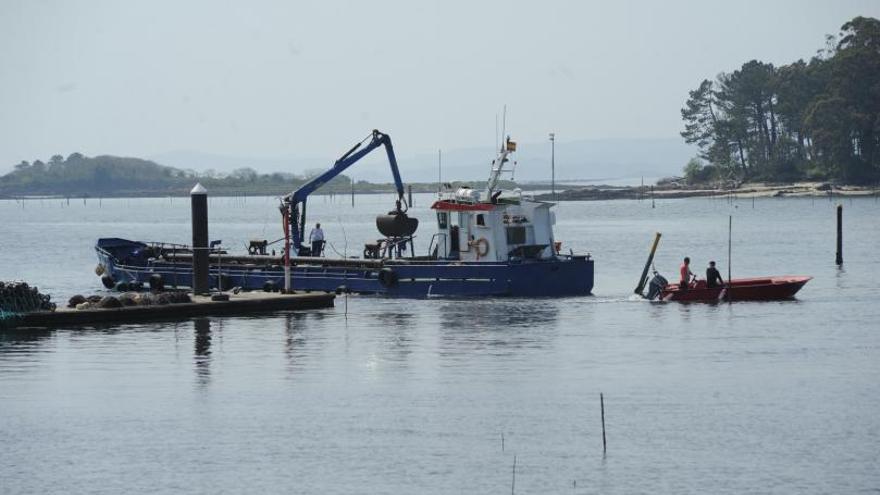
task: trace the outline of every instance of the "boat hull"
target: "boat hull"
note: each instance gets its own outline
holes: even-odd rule
[[[775,276],[759,278],[733,279],[730,283],[720,287],[708,288],[704,279],[693,283],[686,290],[682,290],[678,283],[669,284],[660,294],[660,299],[664,301],[695,302],[736,301],[767,301],[793,299],[795,295],[812,277],[806,276]]]
[[[486,262],[379,260],[362,260],[319,258],[298,263],[291,267],[291,282],[293,290],[314,291],[335,291],[342,287],[352,292],[384,295],[394,297],[468,297],[481,296],[546,297],[589,295],[593,286],[593,260],[586,256],[567,256],[541,260],[527,260],[503,263]],[[145,253],[146,244],[118,239],[112,241],[101,239],[96,249],[102,273],[112,278],[113,283],[148,283],[151,277],[158,273],[167,287],[192,287],[192,268],[191,263],[152,257]],[[264,289],[269,284],[278,288],[284,288],[284,268],[277,263],[226,263],[211,263],[209,284],[213,288],[241,287],[252,290]]]

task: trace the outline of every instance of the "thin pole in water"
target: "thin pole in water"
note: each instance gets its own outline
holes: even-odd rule
[[[837,210],[837,218],[836,241],[836,264],[840,267],[843,263],[843,252],[842,227],[843,205],[838,203]]]
[[[651,189],[652,209],[655,208],[654,195],[654,187],[652,184]]]
[[[516,455],[514,455],[513,465],[512,472],[512,477],[511,494],[514,495],[515,491],[515,485],[516,465]]]
[[[355,183],[353,177],[351,180],[351,206],[355,208]]]
[[[504,433],[502,430],[501,435],[501,443],[502,453],[505,449],[505,440]]]
[[[601,415],[602,429],[603,451],[603,455],[606,453],[607,449],[606,435],[605,426],[604,401],[604,397],[602,393],[600,393],[600,403]]]
[[[727,296],[728,302],[732,300],[730,288],[732,287],[731,283],[732,263],[732,215],[729,216],[728,249],[728,276],[727,280],[728,286]]]

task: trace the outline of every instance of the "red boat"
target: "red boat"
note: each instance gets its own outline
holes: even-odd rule
[[[773,276],[769,277],[734,279],[719,287],[708,288],[705,280],[699,280],[691,283],[686,290],[681,290],[679,283],[672,283],[667,285],[661,290],[659,299],[663,301],[679,301],[683,302],[694,301],[699,302],[748,300],[753,301],[766,301],[791,299],[813,277],[807,276]]]

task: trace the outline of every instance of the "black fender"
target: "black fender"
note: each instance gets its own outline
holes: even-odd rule
[[[378,271],[378,279],[380,284],[384,287],[388,288],[396,286],[399,280],[398,274],[390,267],[385,267]]]

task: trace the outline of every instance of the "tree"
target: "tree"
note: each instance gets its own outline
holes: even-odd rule
[[[690,92],[682,113],[685,129],[681,134],[686,141],[699,147],[701,156],[722,175],[734,173],[746,179],[758,178],[787,180],[808,177],[834,178],[852,182],[863,182],[880,178],[880,21],[872,18],[857,17],[842,26],[840,37],[826,36],[826,47],[807,63],[802,60],[778,67],[756,60],[749,61],[733,72],[720,74],[715,81],[704,80],[696,90]]]

